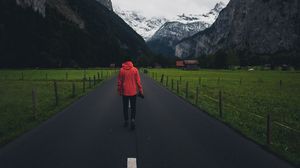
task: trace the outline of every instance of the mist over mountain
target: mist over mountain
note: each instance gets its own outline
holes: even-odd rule
[[[253,65],[270,63],[274,65],[287,64],[294,65],[299,67],[300,62],[299,55],[299,40],[300,20],[299,13],[300,9],[298,0],[267,0],[259,1],[237,0],[231,0],[225,9],[220,14],[215,23],[209,28],[191,37],[189,37],[181,41],[176,47],[176,56],[181,58],[194,57],[199,57],[203,60],[208,59],[214,62],[211,64],[231,62],[228,60],[236,60],[234,64],[249,65]]]
[[[111,11],[111,1],[104,0],[100,3],[95,0],[0,0],[0,56],[1,68],[16,67],[77,67],[100,66],[107,66],[111,63],[120,63],[125,55],[130,55],[135,59],[143,62],[142,56],[147,55],[149,51],[143,39],[117,15]]]

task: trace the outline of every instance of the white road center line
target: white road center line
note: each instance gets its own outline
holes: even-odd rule
[[[137,168],[136,159],[137,158],[128,158],[127,161],[127,168]]]

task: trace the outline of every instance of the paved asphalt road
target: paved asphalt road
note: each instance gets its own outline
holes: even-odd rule
[[[137,106],[137,127],[135,131],[123,128],[121,99],[116,92],[116,78],[105,82],[95,90],[37,128],[22,136],[13,142],[0,149],[0,168],[123,168],[127,166],[127,158],[137,158],[138,168],[290,168],[290,165],[262,149],[257,145],[241,136],[223,124],[210,117],[156,84],[152,80],[142,75],[142,80],[146,96],[144,100],[138,99]]]

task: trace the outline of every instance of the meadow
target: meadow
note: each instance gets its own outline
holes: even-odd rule
[[[176,69],[148,69],[148,75],[159,83],[167,88],[174,93],[198,107],[210,115],[218,119],[267,149],[274,152],[295,164],[300,166],[300,76],[300,72],[294,71],[285,72],[283,71],[271,71],[221,70],[208,70],[188,71]]]
[[[75,69],[41,70],[35,69],[37,70],[0,70],[0,140],[0,146],[4,145],[26,132],[37,126],[54,115],[61,111],[73,102],[86,94],[93,89],[103,81],[116,74],[116,70],[104,69],[74,70]]]

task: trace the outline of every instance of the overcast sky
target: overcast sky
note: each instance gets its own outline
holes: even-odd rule
[[[113,5],[114,7],[118,6],[119,7],[123,10],[133,10],[142,12],[145,16],[156,16],[173,17],[179,14],[185,13],[188,14],[202,14],[207,12],[214,7],[215,4],[221,1],[222,1],[227,4],[230,0],[112,0]]]

